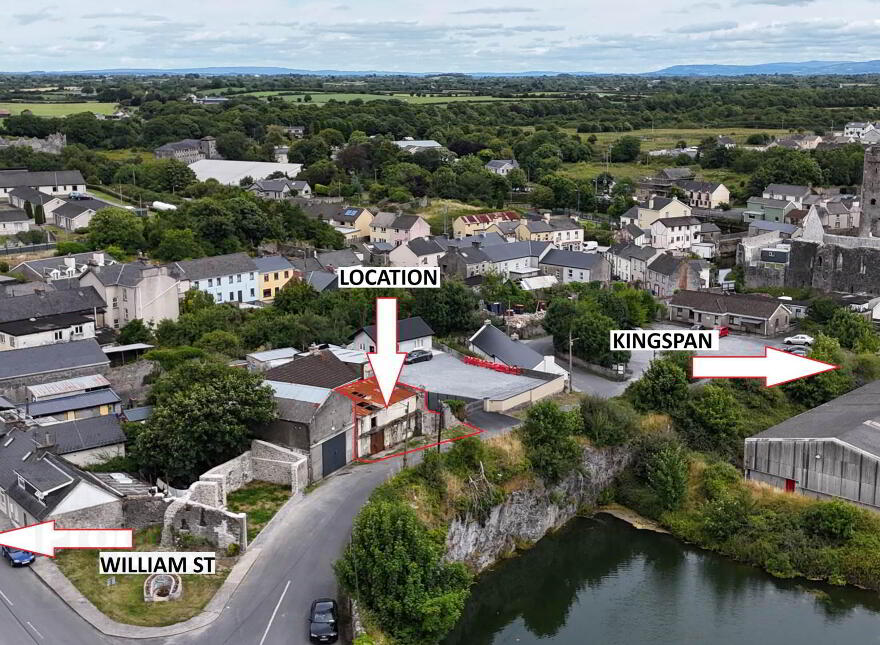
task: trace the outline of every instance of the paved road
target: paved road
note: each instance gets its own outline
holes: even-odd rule
[[[629,366],[632,371],[632,377],[624,382],[612,381],[574,366],[572,380],[575,391],[593,394],[608,398],[620,395],[632,381],[637,380],[648,367],[654,356],[654,351],[633,351],[631,355],[631,360]],[[756,336],[732,334],[720,339],[719,355],[763,355],[765,345],[781,346],[781,339],[767,339]],[[551,336],[546,336],[523,341],[542,355],[552,355],[554,350]],[[684,329],[680,326],[662,323],[652,325],[652,329]],[[568,369],[564,361],[558,361],[561,366]],[[697,352],[711,354],[716,352]]]
[[[396,458],[376,463],[352,465],[326,480],[297,504],[294,512],[277,516],[273,529],[258,536],[252,546],[261,548],[265,555],[257,560],[218,618],[207,627],[169,638],[141,640],[117,639],[101,635],[75,613],[28,569],[13,569],[0,563],[0,645],[99,645],[105,643],[159,645],[308,645],[306,615],[310,602],[317,597],[338,595],[332,564],[345,548],[353,520],[373,489],[402,468],[402,459]],[[490,434],[499,434],[519,421],[511,417],[491,414],[478,420],[492,424]],[[409,456],[410,464],[420,460],[421,452]]]

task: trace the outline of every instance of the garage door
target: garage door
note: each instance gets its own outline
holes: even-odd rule
[[[345,465],[346,432],[344,432],[326,441],[322,445],[322,467],[323,469],[322,476],[325,477]]]

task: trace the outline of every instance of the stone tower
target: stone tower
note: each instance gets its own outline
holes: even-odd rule
[[[872,235],[880,238],[880,145],[872,145],[865,149],[862,190],[860,203],[861,209],[859,232],[859,237],[868,237]]]

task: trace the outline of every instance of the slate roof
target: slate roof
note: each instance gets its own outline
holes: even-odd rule
[[[575,268],[585,270],[591,270],[598,266],[602,261],[602,257],[597,253],[587,253],[555,249],[551,249],[540,261],[540,264],[545,265],[557,266]]]
[[[464,261],[468,265],[478,264],[490,261],[489,260],[485,253],[481,249],[473,247],[463,247],[459,248],[455,248],[453,252],[457,253]]]
[[[676,217],[662,218],[654,221],[667,228],[685,226],[697,226],[701,224],[700,220],[694,217],[683,217]]]
[[[0,222],[17,222],[26,221],[30,219],[23,210],[2,210],[0,213]]]
[[[344,267],[361,266],[363,263],[351,249],[343,249],[318,253],[317,258],[318,262],[326,269]]]
[[[810,194],[810,188],[807,186],[771,183],[763,191],[771,194],[775,193],[785,195],[802,196],[806,196]]]
[[[172,265],[180,276],[191,280],[195,280],[241,273],[255,272],[257,268],[253,260],[245,253],[230,254],[176,262]]]
[[[510,159],[500,159],[496,160],[494,159],[489,161],[486,165],[487,168],[494,169],[499,169],[509,164],[516,168],[520,167],[517,161]]]
[[[631,235],[634,239],[640,236],[645,234],[645,231],[638,226],[634,223],[630,223],[623,229]]]
[[[534,257],[539,258],[551,244],[550,242],[527,241],[520,241],[504,244],[487,246],[480,249],[490,262],[500,262],[514,259]]]
[[[164,144],[155,149],[158,151],[168,151],[187,150],[200,147],[200,141],[197,139],[186,139]]]
[[[136,287],[143,279],[143,272],[148,269],[155,269],[156,267],[145,262],[131,262],[133,263],[105,265],[101,267],[95,266],[90,266],[88,270],[96,276],[101,283],[106,286],[115,286]]]
[[[86,183],[80,171],[76,170],[48,171],[35,171],[0,170],[0,188],[28,187],[47,186],[82,185]]]
[[[396,229],[408,230],[418,223],[422,218],[417,215],[399,215],[389,227]]]
[[[621,218],[637,219],[639,214],[639,205],[634,205],[621,215]]]
[[[110,361],[93,338],[84,340],[5,351],[0,362],[0,381],[10,379],[39,374],[88,367],[102,368],[108,366]]]
[[[698,180],[689,180],[683,179],[676,182],[679,187],[686,190],[701,192],[713,192],[721,185],[719,182],[715,182]]]
[[[721,229],[715,224],[711,222],[702,222],[700,226],[700,233],[720,233]]]
[[[58,269],[63,272],[66,270],[65,257],[74,258],[76,264],[81,265],[86,264],[91,261],[96,253],[100,253],[104,255],[105,263],[116,263],[114,259],[103,251],[94,251],[61,256],[57,256],[36,260],[25,261],[12,268],[12,272],[22,272],[28,277],[39,279],[45,278],[47,272],[53,269]]]
[[[649,210],[660,210],[668,205],[673,202],[673,198],[659,197],[653,197],[645,208]]]
[[[304,276],[304,281],[315,289],[316,291],[321,292],[328,289],[335,289],[337,285],[337,276],[333,273],[321,271],[311,271]]]
[[[0,332],[16,337],[31,334],[62,329],[66,329],[72,326],[92,322],[92,319],[85,316],[79,313],[68,313],[46,316],[32,320],[28,318],[16,321],[0,323]]]
[[[380,212],[375,215],[370,225],[371,228],[391,228],[398,216],[397,213],[385,212]]]
[[[332,218],[339,221],[351,223],[355,223],[358,217],[360,217],[366,209],[358,207],[345,207]]]
[[[18,198],[32,203],[33,204],[44,204],[56,198],[55,196],[44,193],[28,186],[21,186],[10,191],[8,196]]]
[[[688,167],[674,167],[672,168],[663,168],[662,173],[667,179],[686,179],[694,175],[693,171]]]
[[[782,208],[791,203],[789,200],[780,200],[772,198],[754,197],[750,197],[747,203],[750,208],[753,203],[762,206],[777,208]]]
[[[434,254],[440,254],[444,252],[444,248],[433,239],[429,238],[416,238],[408,242],[407,246],[417,257],[421,257]]]
[[[55,446],[54,450],[57,454],[64,455],[90,449],[98,448],[123,443],[127,440],[119,419],[114,414],[110,414],[43,426],[33,429],[37,433],[50,432],[55,441]]]
[[[0,323],[29,319],[68,313],[89,312],[96,308],[101,309],[106,308],[106,303],[93,287],[84,287],[36,293],[27,295],[0,298]]]
[[[153,406],[139,406],[141,407],[130,408],[123,411],[123,415],[128,422],[137,422],[146,421],[152,414]]]
[[[277,271],[290,270],[294,267],[291,262],[282,256],[266,256],[264,257],[254,258],[253,261],[260,273],[265,273]]]
[[[527,345],[512,339],[503,332],[490,324],[486,324],[468,341],[477,347],[483,353],[500,361],[506,365],[533,369],[543,361],[543,356]]]
[[[556,230],[576,230],[581,228],[581,225],[566,216],[561,218],[552,218],[548,221],[542,220],[524,220],[522,221],[531,233],[537,233],[550,232]]]
[[[419,338],[433,335],[434,333],[430,326],[419,316],[415,316],[398,321],[398,342],[403,342]],[[372,339],[376,341],[376,325],[371,325],[364,327],[356,332],[353,337],[362,332]]]
[[[766,319],[773,315],[776,310],[786,302],[775,299],[756,295],[736,294],[722,294],[700,291],[680,290],[673,295],[669,305],[680,306],[698,310],[703,312],[719,314],[732,314],[755,318]]]
[[[663,253],[652,261],[648,266],[650,270],[663,275],[670,276],[674,274],[678,269],[681,263],[681,259],[667,253]]]
[[[880,381],[874,381],[868,384],[791,418],[747,439],[837,439],[856,448],[866,451],[876,456],[880,456],[880,430],[875,424],[880,423]]]
[[[112,405],[120,402],[120,398],[112,389],[106,388],[82,393],[64,396],[33,402],[20,406],[28,412],[33,417],[51,416],[63,412],[79,410],[106,405]]]
[[[431,238],[445,249],[452,247],[457,248],[469,247],[473,248],[473,243],[477,242],[480,248],[487,246],[499,244],[508,244],[507,240],[500,234],[493,232],[487,233],[479,233],[475,235],[460,237],[462,238],[447,238],[439,235]]]
[[[53,211],[53,216],[69,218],[73,218],[89,210],[96,212],[109,207],[116,206],[104,201],[95,199],[88,199],[84,200],[71,200],[64,203]]]
[[[749,227],[759,230],[770,231],[777,231],[785,233],[792,234],[798,229],[798,226],[789,223],[763,220],[757,220],[749,222]]]
[[[265,179],[256,181],[248,188],[252,189],[256,188],[257,191],[262,192],[283,192],[285,188],[295,189],[293,180],[279,178],[277,179]]]
[[[265,372],[264,376],[267,381],[278,381],[331,389],[352,381],[359,377],[348,365],[337,358],[333,353],[326,350],[321,350],[317,353],[301,357]]]

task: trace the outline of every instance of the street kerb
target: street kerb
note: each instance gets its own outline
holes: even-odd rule
[[[476,436],[486,431],[464,420],[460,424],[474,431],[457,437],[442,440],[413,448],[408,450],[404,449],[395,453],[376,458],[360,457],[358,451],[357,416],[355,406],[359,402],[342,390],[343,385],[335,390],[352,401],[353,431],[353,449],[354,461],[362,463],[375,463],[421,451],[444,444],[451,443],[466,438]],[[424,408],[426,412],[437,415],[442,413],[430,409],[427,404],[427,391],[423,388],[407,384],[399,381],[395,387],[401,386],[421,392],[423,396]],[[364,382],[375,379],[361,379],[355,382]]]

